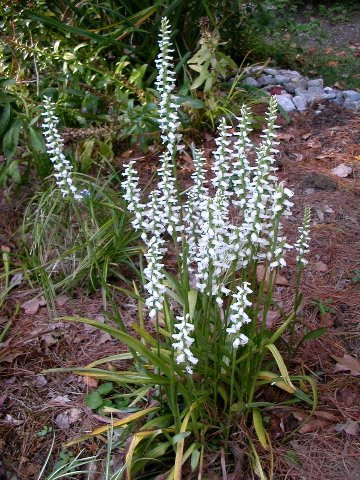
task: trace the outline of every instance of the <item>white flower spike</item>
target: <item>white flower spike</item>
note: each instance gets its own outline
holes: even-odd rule
[[[173,333],[172,338],[176,341],[171,345],[176,351],[176,363],[180,364],[184,364],[186,370],[189,374],[193,374],[193,366],[197,364],[199,360],[192,354],[191,347],[194,341],[191,335],[194,330],[194,325],[190,323],[190,317],[188,313],[184,316],[177,316],[176,319],[180,322],[174,325],[174,326],[178,333]]]
[[[44,97],[44,111],[42,114],[44,118],[44,122],[42,126],[44,130],[44,134],[45,138],[47,151],[54,166],[56,183],[60,189],[63,196],[72,196],[78,200],[82,199],[87,193],[86,191],[82,192],[79,192],[73,182],[72,177],[72,165],[65,157],[63,153],[63,141],[58,131],[57,127],[59,120],[55,113],[55,105],[49,97]]]
[[[309,206],[306,206],[304,210],[304,217],[302,226],[298,228],[300,235],[297,241],[294,246],[297,254],[296,259],[297,262],[300,266],[308,264],[308,260],[303,257],[309,253],[310,231],[311,210]]]

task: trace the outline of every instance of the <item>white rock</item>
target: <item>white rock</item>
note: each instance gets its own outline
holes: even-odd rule
[[[276,75],[278,74],[278,70],[277,70],[273,68],[265,68],[264,70],[264,74],[265,73],[269,75]]]
[[[296,107],[295,106],[291,99],[286,95],[276,95],[277,100],[279,105],[287,112],[291,112],[291,111],[295,110]]]
[[[339,165],[331,170],[332,173],[337,176],[345,178],[346,177],[350,174],[352,173],[352,168],[342,163],[342,164]]]
[[[336,98],[337,94],[337,92],[333,89],[329,87],[325,87],[323,90],[323,93],[321,97],[323,99],[328,100]]]
[[[346,108],[356,111],[360,111],[360,100],[358,101],[352,101],[346,100],[343,102],[343,106]]]
[[[288,76],[280,75],[275,75],[275,79],[274,77],[275,83],[280,84],[284,84],[288,82],[289,78]]]
[[[310,101],[313,101],[321,99],[323,94],[323,90],[321,87],[315,86],[309,86],[307,92]]]
[[[307,107],[308,102],[308,98],[307,95],[297,95],[293,97],[292,100],[296,107],[299,111],[305,111]]]
[[[342,92],[343,98],[346,100],[344,101],[354,102],[360,100],[360,92],[359,92],[352,90],[346,90]]]
[[[307,94],[307,90],[301,87],[297,87],[296,89],[295,87],[295,95],[303,95]]]
[[[273,83],[274,81],[273,77],[270,75],[264,75],[260,77],[259,77],[258,81],[260,85],[269,85]]]
[[[259,87],[260,85],[258,81],[252,77],[247,77],[244,81],[243,83],[246,85],[250,86]]]
[[[324,85],[324,83],[323,79],[313,79],[308,81],[308,86],[311,87],[318,87],[322,89]]]

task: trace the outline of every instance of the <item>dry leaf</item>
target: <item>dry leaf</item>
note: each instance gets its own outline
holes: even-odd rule
[[[41,336],[41,340],[44,342],[46,347],[49,347],[56,344],[57,342],[56,338],[50,333],[48,333]]]
[[[358,396],[356,392],[348,388],[345,388],[339,391],[339,401],[349,408],[357,404],[358,402]]]
[[[294,139],[294,135],[290,133],[281,132],[277,135],[277,139],[280,140],[291,141],[289,140]]]
[[[97,388],[99,382],[96,378],[85,376],[83,378],[82,376],[83,383],[90,388]]]
[[[270,276],[270,272],[268,268],[266,271],[266,275],[265,272],[265,266],[263,265],[258,265],[256,271],[256,276],[258,283],[264,281],[264,290],[266,293],[267,286],[269,282]],[[283,286],[288,286],[289,284],[288,280],[283,276],[278,273],[276,276],[274,284],[276,285]],[[264,274],[265,274],[265,278],[264,279]]]
[[[18,426],[24,423],[24,420],[17,420],[9,414],[6,414],[5,417],[4,421],[7,423],[10,423],[11,425]]]
[[[276,324],[277,320],[279,320],[280,316],[280,313],[277,311],[271,310],[267,312],[266,319],[266,327],[270,329]],[[259,322],[260,321],[262,321],[263,315],[263,311],[260,311],[258,315]]]
[[[356,376],[360,376],[360,360],[345,353],[343,357],[339,357],[332,355],[332,358],[337,362],[335,366],[334,372],[339,372],[350,371],[350,374]]]
[[[133,149],[130,149],[126,151],[121,153],[121,158],[128,159],[132,155],[134,151]]]
[[[97,342],[98,345],[101,345],[107,342],[112,340],[112,338],[110,334],[106,332],[105,332],[103,333],[102,333],[98,341]]]
[[[7,348],[3,350],[0,350],[0,363],[5,362],[11,362],[16,358],[21,355],[25,353],[26,352],[18,351],[14,351],[14,349]]]
[[[314,263],[314,269],[317,273],[318,272],[324,273],[328,271],[328,267],[325,263],[321,261],[318,261]]]
[[[56,299],[56,304],[58,307],[62,307],[69,299],[70,298],[64,295],[59,295]]]
[[[330,60],[332,61],[328,61],[327,64],[329,67],[334,67],[338,66],[338,61]]]
[[[68,429],[70,425],[79,421],[82,413],[82,410],[78,408],[71,408],[62,413],[57,415],[55,419],[55,422],[58,427],[62,429]]]
[[[41,387],[47,384],[48,382],[45,376],[43,375],[37,375],[35,379],[35,384],[40,387]]]
[[[326,312],[320,315],[320,326],[323,327],[329,328],[333,327],[334,323],[334,320],[329,312]]]
[[[32,299],[25,302],[20,306],[25,310],[25,314],[32,315],[36,314],[40,307],[46,305],[46,301],[45,301],[44,297],[36,297]]]
[[[335,430],[338,432],[344,432],[349,435],[356,436],[358,435],[360,428],[360,426],[358,422],[348,419],[345,424],[341,424],[339,423],[335,426]]]
[[[48,402],[50,405],[63,406],[67,406],[67,404],[71,402],[70,398],[66,395],[64,396],[57,396],[53,398]]]
[[[299,433],[303,434],[313,432],[323,428],[328,427],[335,421],[337,421],[337,417],[327,412],[316,412],[316,417],[312,417],[299,429]],[[300,422],[306,420],[306,415],[300,412],[293,412],[293,416]]]
[[[342,163],[342,164],[339,165],[331,170],[331,172],[335,175],[339,177],[345,178],[346,177],[350,174],[352,173],[352,168]]]
[[[6,399],[7,399],[7,395],[0,395],[0,408],[2,408],[4,404]]]

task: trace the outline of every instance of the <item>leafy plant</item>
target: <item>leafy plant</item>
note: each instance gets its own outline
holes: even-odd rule
[[[353,283],[357,283],[360,282],[360,269],[356,269],[353,271],[354,275],[351,280]]]
[[[128,209],[133,215],[132,223],[144,242],[146,266],[141,271],[141,289],[146,293],[145,298],[134,284],[134,291],[113,286],[138,301],[139,323],[132,325],[140,338],[129,334],[120,316],[116,316],[117,327],[85,318],[65,317],[61,320],[83,323],[97,327],[127,345],[129,352],[101,359],[88,366],[55,370],[72,372],[106,381],[106,392],[115,384],[135,398],[132,404],[137,410],[68,444],[116,429],[133,429],[126,452],[124,468],[128,479],[162,475],[175,480],[191,476],[190,469],[202,477],[207,456],[222,451],[230,474],[232,459],[229,446],[240,435],[247,439],[255,471],[265,477],[254,440],[266,451],[271,451],[270,438],[264,427],[261,408],[275,405],[264,395],[264,384],[282,390],[282,406],[304,401],[314,409],[316,405],[316,387],[312,378],[302,375],[290,375],[276,343],[292,323],[294,312],[286,314],[281,325],[275,332],[266,328],[266,317],[271,304],[277,271],[285,265],[285,252],[289,247],[282,232],[282,216],[290,214],[292,193],[273,177],[276,99],[272,98],[262,142],[255,148],[250,141],[250,111],[243,105],[236,133],[237,140],[231,145],[225,118],[220,121],[216,145],[212,184],[214,196],[206,181],[205,160],[202,151],[193,149],[194,168],[193,185],[185,194],[178,189],[176,158],[181,142],[178,106],[174,101],[175,77],[171,60],[170,28],[167,19],[163,19],[160,40],[160,53],[156,62],[159,71],[156,82],[160,97],[159,120],[164,151],[160,158],[159,180],[157,188],[151,192],[147,203],[141,196],[134,160],[126,166],[124,186]],[[124,411],[104,405],[103,395],[98,391],[90,395],[93,406],[112,413]],[[133,367],[125,371],[114,368],[104,369],[102,365],[129,358],[133,358]],[[307,245],[300,241],[295,245],[299,264],[307,251]],[[308,381],[313,391],[313,399],[303,390],[294,385]],[[153,334],[145,328],[144,309],[156,328]],[[166,248],[174,252],[176,264],[167,268]],[[238,209],[238,220],[229,221],[230,204]],[[253,148],[256,159],[254,167],[249,164],[248,151]],[[258,265],[263,264],[264,276],[257,280]]]
[[[337,312],[331,307],[331,303],[333,302],[333,299],[331,298],[323,300],[321,299],[317,299],[313,301],[314,304],[317,308],[321,316],[322,315],[326,313],[330,313],[333,314]]]

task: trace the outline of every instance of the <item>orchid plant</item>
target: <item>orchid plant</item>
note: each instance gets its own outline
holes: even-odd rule
[[[243,105],[234,133],[223,118],[219,124],[211,172],[207,168],[204,152],[193,147],[194,172],[192,176],[193,184],[186,192],[179,191],[177,177],[177,153],[183,149],[175,86],[175,78],[169,21],[164,17],[161,26],[156,86],[159,93],[159,123],[164,151],[160,158],[157,186],[146,199],[142,196],[135,160],[125,166],[123,188],[134,229],[139,230],[144,244],[145,265],[141,274],[144,297],[136,289],[135,293],[127,292],[138,300],[140,323],[134,327],[140,336],[140,341],[129,334],[122,323],[119,329],[87,319],[68,319],[95,325],[128,345],[130,354],[120,354],[117,359],[134,358],[137,371],[127,372],[94,368],[75,369],[77,373],[114,381],[125,387],[134,399],[130,406],[141,405],[138,411],[114,423],[113,427],[122,428],[141,418],[145,419],[139,429],[135,430],[126,451],[127,478],[137,478],[150,463],[155,475],[168,473],[164,478],[180,480],[186,467],[190,479],[190,470],[198,472],[196,477],[201,479],[210,444],[224,450],[230,473],[231,455],[228,446],[242,432],[248,431],[245,423],[251,417],[258,441],[265,450],[270,449],[269,438],[263,425],[260,407],[271,405],[262,395],[262,387],[267,383],[283,391],[282,404],[304,401],[314,405],[310,396],[295,386],[298,380],[308,380],[314,389],[313,380],[304,376],[290,377],[281,354],[275,344],[292,323],[295,314],[290,311],[276,331],[267,329],[266,319],[272,300],[277,270],[286,265],[286,253],[294,247],[287,242],[281,221],[291,214],[293,193],[275,177],[277,97],[271,97],[264,130],[259,144],[254,146],[250,139],[251,117],[249,109]],[[308,249],[310,216],[308,212],[295,247],[298,265],[303,266]],[[249,437],[254,463],[261,478],[265,478],[253,440]],[[167,256],[171,243],[177,259],[177,268],[167,268]],[[152,336],[145,327],[144,312],[157,331]],[[264,277],[257,279],[258,265],[263,265]],[[97,365],[116,360],[112,357],[99,361]],[[157,462],[160,456],[165,459],[160,468]],[[175,459],[172,466],[167,459],[173,455]]]

